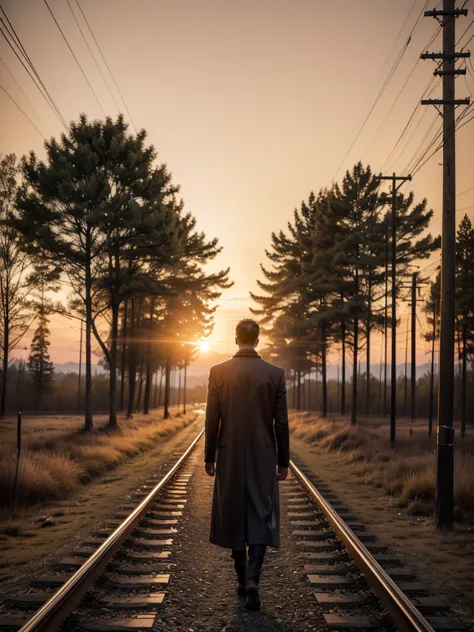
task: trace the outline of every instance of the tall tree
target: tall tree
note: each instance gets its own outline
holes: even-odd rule
[[[146,135],[144,130],[135,135],[129,135],[123,117],[91,122],[82,114],[78,123],[72,123],[69,135],[46,143],[47,160],[42,163],[33,153],[23,164],[26,185],[18,198],[22,216],[18,224],[30,246],[47,259],[61,261],[63,274],[68,278],[75,295],[70,305],[85,316],[85,360],[86,368],[85,391],[85,427],[92,428],[91,373],[92,335],[96,337],[110,369],[110,424],[116,426],[116,394],[117,344],[120,308],[123,301],[144,292],[153,294],[162,292],[161,284],[146,270],[151,261],[165,262],[177,254],[172,249],[173,232],[178,233],[174,196],[178,191],[164,165],[155,167],[156,152],[153,147],[145,145]]]
[[[41,411],[43,405],[44,395],[52,391],[53,385],[54,365],[50,358],[49,351],[50,342],[49,339],[50,331],[48,327],[48,319],[44,311],[45,310],[41,310],[38,317],[38,324],[31,345],[30,354],[28,360],[28,370],[31,376],[35,390],[37,406]]]
[[[5,416],[7,403],[9,360],[11,351],[18,345],[28,330],[33,321],[34,317],[30,308],[30,300],[31,284],[28,278],[30,260],[23,248],[21,235],[13,224],[17,217],[16,198],[19,184],[19,171],[15,154],[10,154],[3,157],[0,162],[0,343],[1,373],[0,416]]]
[[[429,407],[428,434],[430,438],[432,434],[434,411],[434,383],[435,361],[435,351],[436,341],[439,340],[440,324],[441,283],[440,273],[438,272],[436,279],[430,284],[428,298],[423,306],[423,310],[426,315],[428,330],[425,336],[425,340],[431,344],[431,357],[429,395]]]
[[[357,420],[358,394],[358,354],[360,346],[360,324],[365,316],[371,324],[370,298],[375,279],[375,271],[382,262],[381,254],[383,247],[383,226],[380,220],[380,203],[378,195],[379,182],[369,167],[365,168],[360,162],[353,167],[351,172],[347,171],[341,186],[335,184],[330,202],[336,218],[337,232],[333,254],[333,263],[340,277],[340,284],[345,301],[344,308],[352,330],[352,347],[353,355],[351,411],[351,423],[355,424]],[[372,279],[372,284],[367,294],[368,279]],[[370,336],[370,325],[367,330]]]
[[[326,357],[325,343],[321,333],[315,335],[315,329],[326,326],[324,322],[315,318],[315,303],[321,300],[321,295],[315,293],[313,275],[313,242],[317,209],[315,195],[311,193],[307,202],[303,201],[299,210],[295,209],[292,222],[288,222],[288,233],[281,232],[272,234],[271,250],[266,250],[266,255],[270,262],[270,267],[260,266],[266,281],[257,281],[263,294],[251,294],[252,299],[261,307],[251,309],[252,313],[258,315],[276,344],[275,348],[285,349],[286,362],[291,361],[295,380],[296,408],[301,408],[301,383],[307,369],[308,355],[314,354]]]
[[[456,263],[456,318],[458,333],[461,343],[461,438],[465,437],[466,431],[467,409],[467,367],[468,357],[474,351],[474,276],[473,272],[474,250],[474,229],[469,218],[465,215],[460,223],[457,234]]]

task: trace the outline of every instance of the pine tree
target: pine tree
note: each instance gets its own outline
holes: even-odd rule
[[[174,186],[165,165],[155,166],[156,153],[153,147],[145,145],[146,131],[131,136],[122,117],[89,123],[84,114],[77,123],[73,123],[68,137],[46,143],[47,160],[41,163],[33,153],[22,165],[26,182],[19,199],[21,215],[18,225],[30,247],[50,261],[60,260],[63,272],[71,283],[76,296],[69,306],[85,319],[86,353],[85,427],[92,428],[91,375],[92,334],[97,339],[110,371],[109,412],[110,425],[116,426],[117,345],[121,307],[125,300],[131,302],[130,327],[144,327],[143,314],[136,308],[145,296],[162,296],[175,292],[170,280],[180,277],[181,270],[186,270],[188,285],[196,288],[196,282],[203,288],[226,286],[228,271],[206,276],[201,273],[200,265],[213,258],[219,251],[216,240],[206,241],[205,236],[195,231],[195,219],[182,212],[182,203],[174,199],[180,187]],[[135,378],[138,358],[132,353],[129,359],[129,408],[133,407]],[[144,359],[147,354],[142,353],[141,374],[145,371]]]
[[[456,258],[457,262],[456,277],[456,322],[461,345],[461,438],[465,438],[467,414],[467,363],[474,350],[474,276],[473,272],[474,250],[474,229],[469,218],[465,215],[460,223],[457,236]]]
[[[9,362],[11,351],[18,345],[29,329],[33,320],[29,297],[31,285],[28,279],[28,272],[30,261],[28,254],[24,251],[21,236],[15,225],[18,213],[16,202],[16,197],[19,185],[19,171],[15,154],[10,154],[3,157],[0,161],[0,348],[1,370],[0,407],[0,418],[6,414],[8,383]]]
[[[441,285],[441,279],[439,271],[436,278],[430,285],[428,298],[423,307],[423,311],[426,315],[428,327],[428,331],[425,335],[425,340],[431,343],[431,359],[430,376],[429,399],[429,409],[428,432],[430,438],[432,434],[434,411],[434,378],[435,356],[435,349],[436,341],[439,340],[440,324]]]
[[[37,407],[41,410],[43,403],[43,397],[53,390],[54,363],[50,360],[49,349],[50,343],[49,338],[50,332],[48,326],[49,321],[43,310],[41,310],[38,317],[38,324],[31,344],[30,353],[28,360],[28,370],[31,376],[35,389],[37,400]]]
[[[282,350],[289,370],[295,376],[295,403],[297,408],[301,408],[301,381],[319,356],[326,358],[326,349],[324,341],[316,331],[322,324],[314,318],[317,303],[320,299],[320,293],[316,296],[312,290],[311,279],[313,273],[313,244],[317,203],[315,196],[311,193],[307,202],[302,202],[300,209],[293,212],[293,223],[288,222],[288,235],[283,232],[272,234],[272,250],[265,252],[271,263],[271,268],[260,266],[266,280],[257,282],[264,294],[251,294],[252,299],[262,307],[250,310],[261,318],[261,322],[265,325],[273,343],[272,353],[277,353],[277,349]]]
[[[357,420],[358,394],[358,354],[360,346],[360,325],[365,316],[369,323],[367,330],[370,336],[371,320],[371,301],[377,272],[382,263],[383,235],[383,225],[380,218],[380,201],[378,195],[379,182],[369,167],[365,168],[359,161],[351,171],[346,173],[341,186],[336,184],[330,201],[337,229],[333,254],[333,265],[338,274],[341,291],[344,301],[343,308],[352,328],[352,348],[353,352],[351,414],[351,423],[355,424]]]

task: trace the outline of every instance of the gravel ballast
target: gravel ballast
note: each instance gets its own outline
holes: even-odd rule
[[[202,446],[199,446],[185,470],[194,472],[188,487],[187,502],[173,549],[172,560],[176,565],[171,572],[164,608],[157,618],[154,630],[162,632],[178,631],[183,632],[249,632],[255,630],[266,632],[292,632],[327,629],[320,610],[314,598],[312,589],[303,570],[303,561],[298,556],[297,539],[291,535],[291,527],[288,516],[288,505],[285,491],[291,483],[287,482],[280,483],[281,497],[281,548],[267,550],[260,583],[261,611],[251,613],[245,609],[245,598],[238,597],[236,591],[236,578],[229,550],[212,545],[208,540],[212,492],[214,479],[207,476],[204,470]]]

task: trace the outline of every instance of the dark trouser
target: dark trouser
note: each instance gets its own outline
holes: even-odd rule
[[[239,583],[245,583],[245,580],[253,580],[258,584],[260,577],[260,573],[264,558],[266,549],[266,545],[262,544],[251,544],[248,548],[248,563],[246,550],[232,550],[231,556],[234,560],[234,564]]]

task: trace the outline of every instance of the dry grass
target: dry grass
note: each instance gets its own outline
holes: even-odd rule
[[[408,508],[409,513],[416,515],[430,515],[433,511],[435,484],[434,461],[435,437],[427,437],[427,423],[423,419],[412,422],[403,419],[398,423],[396,448],[392,449],[389,440],[389,429],[387,420],[364,419],[355,427],[351,426],[347,419],[339,417],[325,419],[306,413],[293,413],[290,417],[290,428],[295,437],[328,453],[334,453],[341,462],[349,467],[352,473],[364,479],[366,483],[381,488],[388,494],[395,496],[399,504]],[[458,521],[474,523],[474,440],[472,430],[462,442],[458,437],[455,444],[455,516]]]
[[[61,416],[52,419],[24,418],[24,448],[21,456],[16,496],[18,506],[23,507],[47,501],[67,498],[81,485],[155,445],[157,441],[170,437],[196,418],[195,412],[184,415],[172,414],[170,419],[164,421],[158,412],[147,416],[137,415],[132,421],[121,419],[119,428],[113,431],[106,428],[105,418],[99,421],[97,430],[91,433],[84,433],[80,426],[82,422],[79,417]],[[0,449],[0,505],[7,506],[11,504],[16,466],[16,455],[14,422],[3,421],[1,430],[4,440]]]

